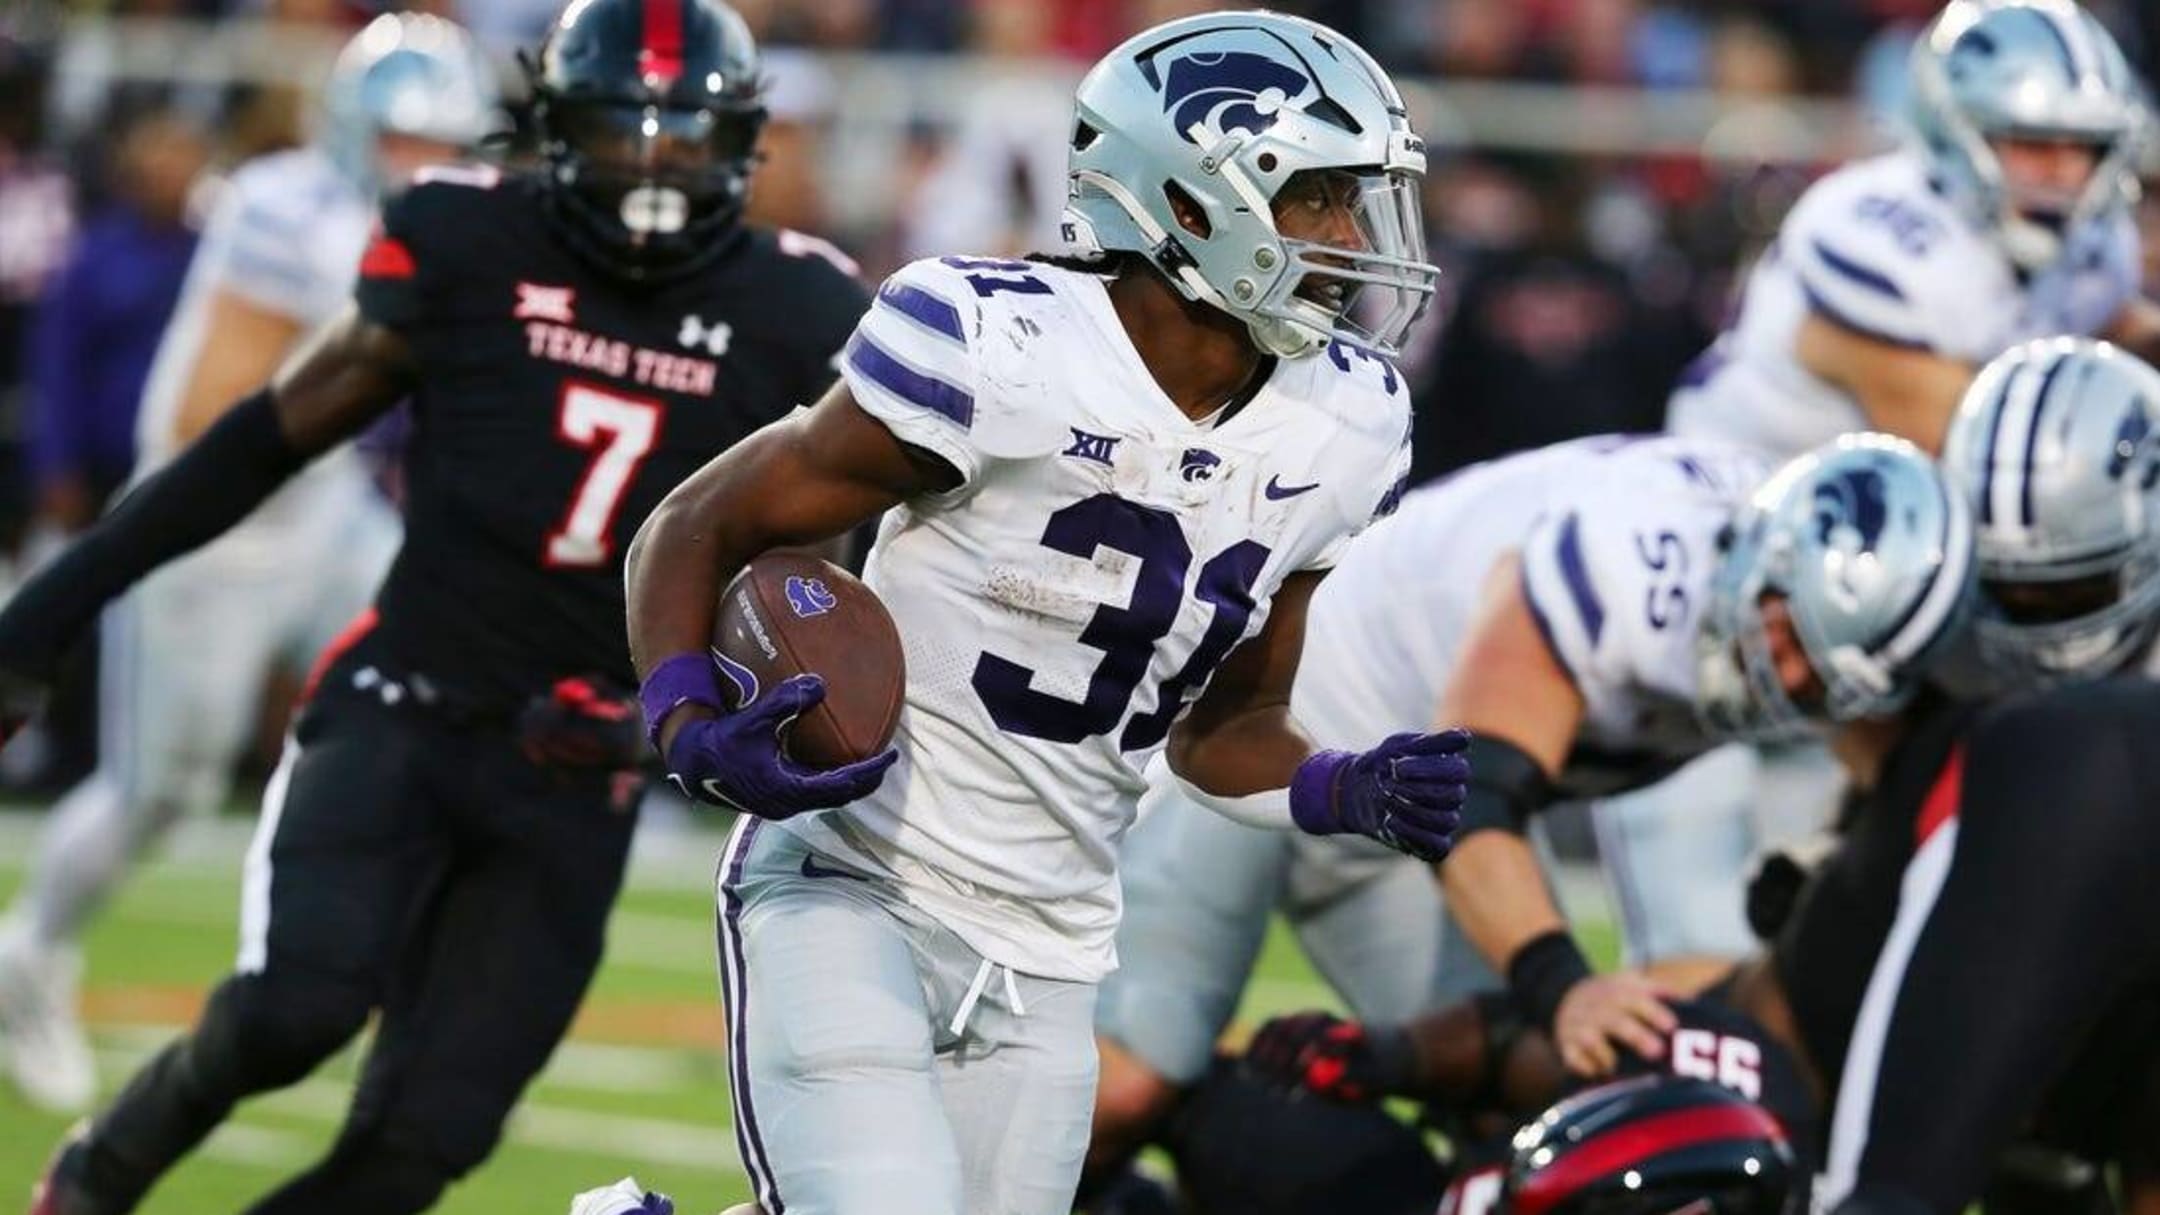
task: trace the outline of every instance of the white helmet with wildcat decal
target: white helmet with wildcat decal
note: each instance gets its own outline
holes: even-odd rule
[[[1128,40],[1095,65],[1077,89],[1065,235],[1081,252],[1125,251],[1145,256],[1185,295],[1240,317],[1263,349],[1290,358],[1336,339],[1391,354],[1432,297],[1438,270],[1426,261],[1420,194],[1426,155],[1395,86],[1373,60],[1349,39],[1308,20],[1267,12],[1230,12],[1171,21]],[[1276,225],[1272,203],[1300,175],[1321,175],[1350,202],[1362,248],[1287,238]]]

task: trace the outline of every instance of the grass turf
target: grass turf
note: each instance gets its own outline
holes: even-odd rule
[[[571,1194],[629,1174],[674,1196],[683,1215],[707,1215],[750,1196],[731,1133],[713,958],[711,899],[698,865],[639,866],[611,924],[609,955],[572,1036],[534,1087],[493,1158],[450,1192],[438,1209],[451,1215],[549,1215],[566,1210]],[[190,1019],[206,987],[229,969],[236,944],[240,848],[236,843],[146,865],[99,919],[88,938],[85,995],[105,1096]],[[202,1215],[239,1210],[318,1157],[341,1122],[359,1055],[350,1050],[300,1086],[250,1102],[156,1189],[143,1209],[149,1215]],[[0,1212],[23,1200],[68,1120],[36,1111],[0,1084]],[[1279,922],[1270,935],[1240,1016],[1248,1024],[1271,1013],[1332,1003]],[[29,854],[27,833],[11,829],[0,842],[0,893],[12,894]],[[670,853],[713,857],[722,837],[701,830],[667,844]],[[1594,922],[1584,932],[1596,956],[1613,957],[1611,933]]]

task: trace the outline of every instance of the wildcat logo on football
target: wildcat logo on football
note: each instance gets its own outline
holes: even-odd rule
[[[798,576],[789,576],[784,583],[784,592],[793,613],[799,618],[809,618],[824,614],[837,606],[837,598],[821,579]]]

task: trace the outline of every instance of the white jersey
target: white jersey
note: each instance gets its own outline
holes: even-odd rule
[[[265,155],[241,166],[224,186],[188,271],[182,294],[153,361],[138,418],[137,480],[157,470],[178,451],[177,416],[185,389],[206,343],[211,298],[222,290],[311,331],[337,314],[351,297],[360,257],[375,216],[374,204],[318,150],[308,147]],[[343,446],[318,460],[219,542],[219,551],[275,562],[295,544],[307,544],[356,506],[367,480],[358,454]]]
[[[1399,510],[1364,536],[1314,596],[1293,701],[1294,714],[1328,746],[1362,749],[1399,730],[1427,727],[1451,678],[1495,564],[1512,552],[1520,555],[1522,591],[1550,646],[1585,701],[1585,714],[1560,782],[1570,793],[1585,796],[1643,783],[1713,745],[1695,717],[1696,640],[1722,533],[1768,467],[1745,446],[1704,439],[1601,437],[1572,441],[1478,465],[1406,496]]]
[[[1230,648],[1263,628],[1271,596],[1289,574],[1332,567],[1346,543],[1392,497],[1408,467],[1408,393],[1391,365],[1340,346],[1279,365],[1247,406],[1214,425],[1192,422],[1164,395],[1135,352],[1099,277],[1035,263],[951,258],[910,264],[885,283],[843,355],[843,375],[857,402],[904,441],[939,455],[962,474],[961,487],[888,513],[865,572],[897,621],[909,666],[898,763],[872,798],[785,825],[818,848],[893,876],[912,900],[995,962],[1045,977],[1092,980],[1111,970],[1120,901],[1115,855],[1143,785],[1142,766]]]
[[[2037,274],[2023,277],[1999,246],[1930,185],[1920,156],[1905,150],[1850,164],[1816,182],[1799,200],[1750,274],[1733,324],[1686,373],[1671,403],[1668,426],[1676,433],[1716,436],[1753,444],[1783,459],[1868,425],[1856,400],[1802,368],[1796,354],[1798,328],[1811,310],[1847,327],[1895,344],[1978,365],[2024,340],[2061,334],[2096,335],[2114,319],[2137,291],[2141,255],[2136,227],[2127,213],[2080,228],[2059,260]]]

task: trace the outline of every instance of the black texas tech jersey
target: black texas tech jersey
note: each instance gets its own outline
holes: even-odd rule
[[[807,236],[742,227],[727,237],[735,246],[706,269],[675,281],[641,285],[608,277],[576,258],[553,234],[537,179],[473,166],[425,173],[385,209],[381,229],[363,259],[357,302],[364,316],[401,334],[417,358],[405,542],[378,598],[379,638],[399,660],[481,697],[522,697],[569,675],[602,675],[629,686],[622,559],[630,537],[667,492],[717,453],[822,393],[836,377],[833,361],[869,300],[832,247]]]

